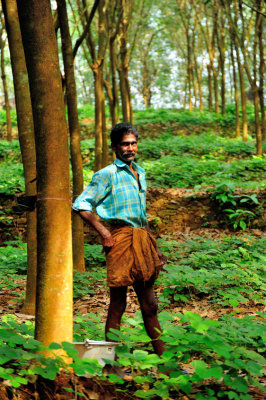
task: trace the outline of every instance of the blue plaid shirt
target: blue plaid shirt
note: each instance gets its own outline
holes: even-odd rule
[[[116,158],[114,163],[100,170],[93,175],[91,183],[86,188],[83,192],[75,201],[72,208],[77,211],[80,210],[93,211],[93,207],[101,219],[106,220],[111,223],[116,223],[123,222],[137,228],[146,226],[148,224],[146,212],[146,190],[145,171],[133,162],[133,167],[139,175],[140,189],[136,177],[124,162]]]

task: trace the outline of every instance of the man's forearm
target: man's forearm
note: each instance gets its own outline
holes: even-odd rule
[[[110,233],[104,226],[95,216],[92,212],[88,211],[79,211],[79,215],[81,216],[83,220],[93,227],[100,235],[103,238],[110,235]]]
[[[101,237],[102,245],[105,247],[112,247],[114,243],[110,232],[95,216],[91,211],[79,211],[79,214],[84,221],[90,225],[98,232]]]

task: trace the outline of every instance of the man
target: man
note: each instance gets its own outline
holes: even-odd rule
[[[155,240],[149,231],[146,213],[146,192],[145,171],[133,162],[137,151],[138,132],[130,123],[119,123],[111,130],[111,145],[116,155],[114,163],[95,173],[91,182],[81,195],[74,202],[73,209],[99,233],[106,256],[107,272],[107,281],[110,288],[110,302],[106,324],[105,334],[108,341],[107,334],[111,328],[120,329],[121,319],[126,307],[127,286],[133,285],[139,301],[144,323],[147,333],[152,340],[152,344],[155,352],[160,356],[164,351],[164,346],[159,337],[160,327],[157,316],[157,303],[154,292],[153,285],[156,278],[166,259],[158,248]],[[107,223],[107,228],[93,215],[93,206],[101,219]]]

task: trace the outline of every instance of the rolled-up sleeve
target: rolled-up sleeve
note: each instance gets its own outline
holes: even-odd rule
[[[96,208],[102,200],[106,197],[110,190],[110,180],[108,174],[105,174],[98,172],[93,175],[91,183],[87,186],[80,196],[78,196],[74,203],[72,207],[74,211],[93,211],[93,208]]]

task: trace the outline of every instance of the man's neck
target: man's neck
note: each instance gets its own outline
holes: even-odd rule
[[[127,161],[120,159],[122,158],[117,157],[118,159],[127,165],[129,165],[127,166],[131,169],[130,170],[134,171],[133,164],[133,162],[131,161]]]

